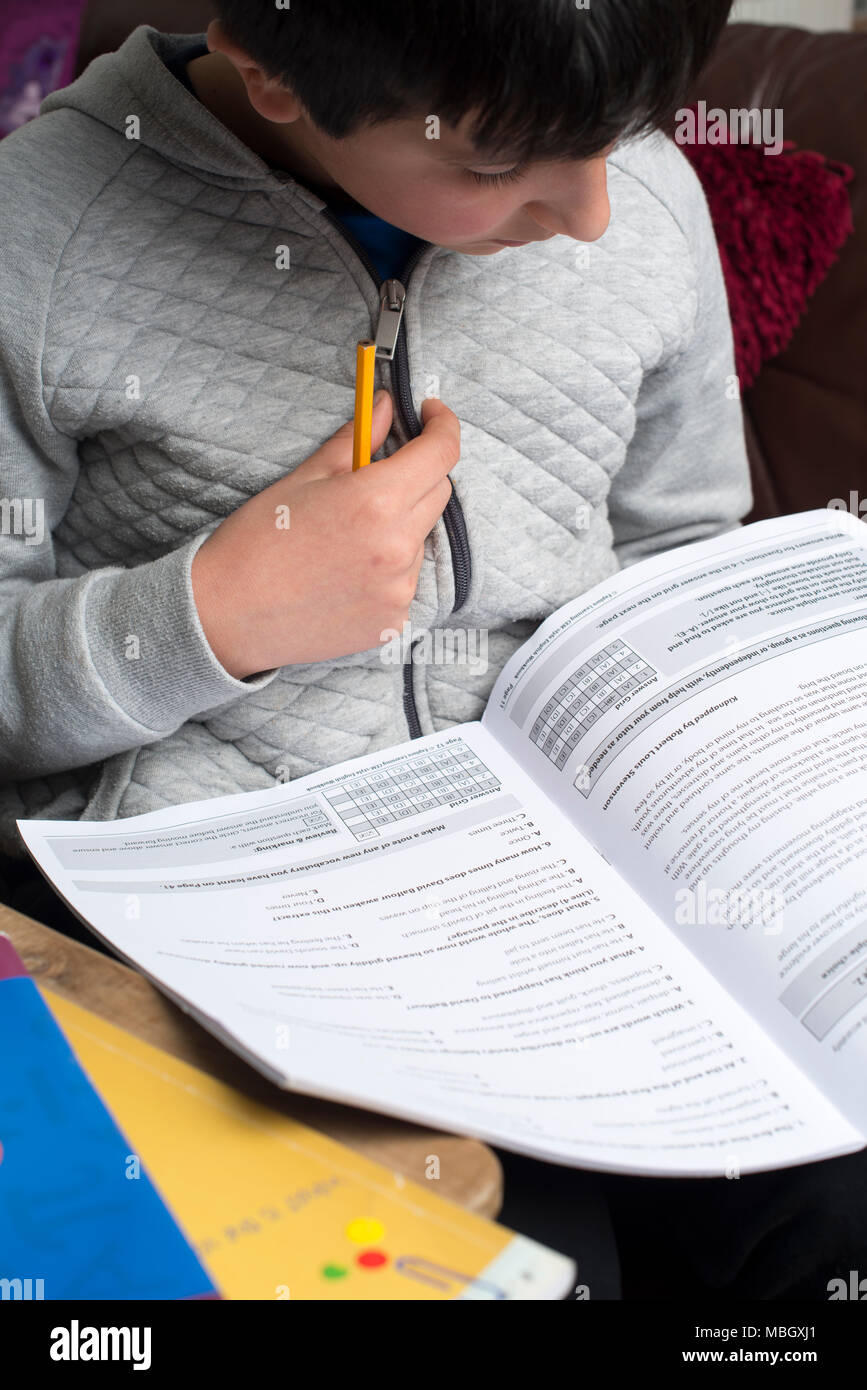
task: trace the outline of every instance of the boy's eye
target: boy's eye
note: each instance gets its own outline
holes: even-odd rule
[[[506,183],[519,180],[525,170],[526,165],[517,165],[513,169],[492,174],[487,174],[472,170],[468,171],[478,183],[490,185]]]

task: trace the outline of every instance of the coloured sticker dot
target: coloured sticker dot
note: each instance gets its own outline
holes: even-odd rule
[[[373,1219],[357,1218],[350,1222],[346,1229],[346,1235],[352,1241],[359,1244],[373,1244],[382,1240],[385,1234],[385,1228],[381,1222]]]
[[[329,1279],[337,1279],[345,1277],[348,1273],[347,1267],[333,1264],[328,1264],[322,1267],[321,1273],[324,1278]]]
[[[373,1269],[381,1267],[387,1263],[387,1257],[383,1252],[375,1250],[368,1250],[359,1255],[357,1261],[360,1266],[366,1269]]]

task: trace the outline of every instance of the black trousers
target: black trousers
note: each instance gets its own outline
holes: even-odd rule
[[[505,1200],[498,1221],[572,1257],[578,1264],[577,1281],[591,1299],[694,1300],[718,1303],[742,1300],[829,1300],[829,1281],[842,1278],[848,1287],[852,1269],[867,1280],[867,1150],[834,1159],[736,1178],[693,1179],[628,1177],[567,1168],[496,1150],[505,1175]]]
[[[29,858],[16,859],[0,855],[0,901],[29,917],[107,955],[112,954],[98,939],[70,910]]]

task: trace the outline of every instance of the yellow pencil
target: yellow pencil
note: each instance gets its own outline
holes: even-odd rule
[[[357,345],[356,366],[356,382],[352,468],[355,470],[371,463],[372,407],[374,390],[375,344],[372,340],[360,340]]]

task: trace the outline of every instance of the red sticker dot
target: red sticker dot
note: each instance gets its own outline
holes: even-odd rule
[[[375,1250],[368,1250],[358,1256],[357,1262],[361,1267],[369,1269],[379,1268],[387,1263],[387,1257],[383,1252]]]

